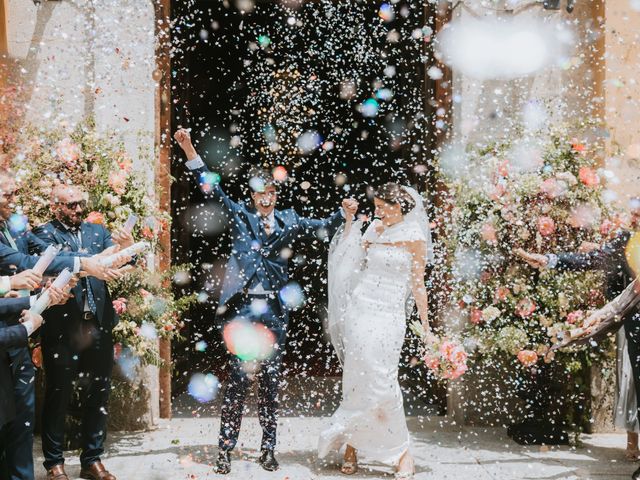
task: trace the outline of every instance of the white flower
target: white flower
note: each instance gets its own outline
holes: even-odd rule
[[[486,323],[490,323],[501,315],[501,310],[494,306],[489,306],[483,310],[482,315],[483,319]]]

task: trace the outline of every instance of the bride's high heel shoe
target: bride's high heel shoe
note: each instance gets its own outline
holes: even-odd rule
[[[352,458],[352,460],[343,459],[343,463],[340,470],[343,474],[347,475],[351,475],[355,474],[358,470],[357,457],[354,449],[348,446],[345,453],[345,457]]]
[[[396,471],[394,477],[395,480],[413,480],[415,475],[415,462],[412,458],[411,463],[411,469],[410,471],[400,472]]]
[[[346,475],[351,475],[355,474],[358,470],[358,467],[357,462],[352,462],[344,461],[341,467],[341,473],[345,474]]]

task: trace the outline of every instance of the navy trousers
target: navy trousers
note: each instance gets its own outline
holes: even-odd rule
[[[103,453],[107,427],[107,410],[111,384],[111,377],[113,366],[113,342],[111,330],[100,328],[96,323],[64,317],[59,320],[75,326],[67,325],[57,329],[55,325],[47,324],[42,335],[42,346],[46,385],[42,421],[42,446],[45,459],[44,466],[47,470],[56,465],[64,465],[64,442],[65,419],[69,403],[75,387],[79,390],[82,413],[82,451],[80,456],[81,466],[87,467],[98,461]]]
[[[6,460],[6,451],[8,442],[8,438],[9,424],[4,424],[6,425],[0,426],[0,480],[9,480],[9,473],[8,466]]]
[[[636,397],[638,409],[638,413],[640,414],[640,312],[637,312],[625,317],[624,322],[625,334],[627,341],[628,352],[634,378],[634,382],[636,393]]]
[[[256,375],[259,392],[259,419],[263,434],[262,433],[261,450],[274,450],[276,445],[277,416],[278,408],[278,396],[281,380],[281,366],[286,339],[287,317],[281,310],[278,300],[274,298],[266,298],[266,307],[263,303],[260,308],[252,307],[253,297],[244,297],[233,310],[237,318],[242,318],[256,324],[262,324],[272,332],[275,337],[272,356],[260,362]],[[224,394],[224,399],[222,407],[219,440],[219,449],[224,450],[231,450],[236,446],[239,434],[247,391],[251,385],[251,380],[246,370],[245,362],[233,354],[229,366],[229,378]]]
[[[16,413],[16,417],[7,427],[6,463],[10,480],[34,480],[33,444],[35,417],[35,370],[31,358],[30,350],[25,347],[8,350],[14,382],[14,393]]]

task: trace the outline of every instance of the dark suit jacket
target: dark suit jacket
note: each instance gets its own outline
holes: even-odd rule
[[[614,238],[599,249],[586,253],[562,253],[558,255],[557,270],[601,270],[605,272],[606,280],[607,299],[611,300],[618,296],[636,277],[633,271],[629,268],[625,255],[626,247],[633,233],[623,229]],[[620,322],[612,323],[598,335],[604,335],[614,331],[624,325],[628,337],[635,328],[638,314],[640,311],[640,304],[627,312]]]
[[[37,263],[40,257],[20,252],[0,242],[0,275],[12,275],[19,272],[33,268]],[[74,260],[73,256],[65,255],[58,255],[50,265],[45,274],[52,275],[59,273],[66,268],[73,271],[74,265]]]
[[[560,270],[602,270],[606,273],[607,293],[608,299],[613,299],[618,295],[632,282],[636,275],[632,272],[627,263],[625,255],[626,247],[633,233],[627,230],[623,230],[616,235],[612,240],[604,245],[599,249],[584,254],[578,253],[564,253],[558,254],[558,261],[556,268]]]
[[[13,376],[11,372],[9,360],[6,350],[15,347],[26,347],[28,343],[27,329],[21,325],[12,323],[22,310],[29,310],[29,298],[7,299],[2,298],[0,301],[0,427],[12,420],[15,415]]]
[[[266,289],[280,291],[288,283],[288,260],[281,255],[282,249],[291,245],[298,237],[317,237],[320,231],[325,231],[330,237],[345,220],[339,211],[324,219],[314,219],[302,217],[292,209],[274,211],[276,222],[275,230],[267,238],[262,223],[256,211],[243,203],[232,201],[217,183],[210,191],[203,190],[208,201],[212,201],[221,204],[229,216],[232,241],[232,253],[227,264],[220,301],[221,306],[225,304],[243,290],[256,274]],[[210,171],[204,167],[191,171],[198,178]],[[286,311],[285,305],[280,306]]]
[[[85,222],[81,224],[82,245],[78,245],[77,237],[70,233],[57,219],[33,230],[34,234],[46,245],[61,245],[64,252],[75,254],[79,253],[92,255],[97,254],[114,245],[110,234],[104,226]],[[96,317],[100,325],[108,329],[113,328],[118,321],[106,283],[105,282],[89,276],[88,281],[91,287],[97,307]],[[72,291],[75,298],[61,306],[51,307],[44,315],[47,325],[44,330],[49,329],[50,325],[59,324],[64,317],[68,315],[79,318],[84,310],[85,299],[81,281]]]

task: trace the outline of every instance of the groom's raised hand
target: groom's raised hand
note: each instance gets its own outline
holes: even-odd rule
[[[174,138],[186,155],[188,160],[192,160],[197,157],[197,153],[192,143],[190,133],[188,129],[181,128],[174,134]]]

